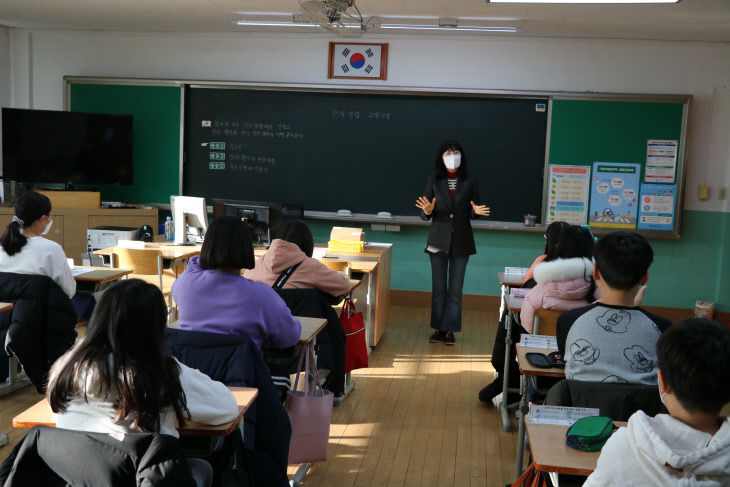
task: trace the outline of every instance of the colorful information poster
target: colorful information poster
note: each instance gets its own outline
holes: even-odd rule
[[[672,230],[674,223],[674,213],[676,197],[676,184],[642,184],[641,187],[638,229],[665,230]]]
[[[637,220],[637,208],[640,179],[640,165],[633,163],[621,163],[595,162],[593,166],[591,190],[589,225],[596,227],[619,228],[636,228]]]
[[[549,165],[549,186],[547,206],[548,209],[546,223],[551,223],[557,221],[562,221],[573,224],[586,224],[590,176],[590,166]]]
[[[652,182],[670,184],[674,183],[676,171],[678,142],[675,140],[647,140],[647,153],[644,182]]]

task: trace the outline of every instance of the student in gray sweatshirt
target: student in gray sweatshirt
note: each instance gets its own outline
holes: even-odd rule
[[[634,305],[634,299],[640,287],[648,281],[648,268],[653,260],[653,250],[645,238],[633,232],[619,231],[608,235],[599,240],[594,251],[595,264],[593,276],[602,298],[588,306],[564,312],[558,319],[557,328],[558,348],[566,363],[566,379],[585,381],[657,385],[656,370],[657,361],[656,344],[658,339],[671,322]]]

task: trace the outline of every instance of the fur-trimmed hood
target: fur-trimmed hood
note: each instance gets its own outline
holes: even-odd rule
[[[587,305],[592,283],[593,264],[591,260],[584,258],[571,258],[569,259],[559,259],[547,262],[543,262],[535,266],[533,276],[538,284],[528,292],[523,304],[520,315],[522,326],[531,334],[534,315],[534,310],[540,308],[566,310]]]
[[[542,262],[535,267],[533,273],[535,281],[539,284],[543,284],[549,282],[574,280],[572,279],[585,278],[588,282],[592,276],[593,270],[593,263],[590,259],[584,258],[570,258],[568,259],[558,259],[546,262]]]

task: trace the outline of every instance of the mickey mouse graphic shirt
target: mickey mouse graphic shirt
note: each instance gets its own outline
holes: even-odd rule
[[[639,307],[610,306],[597,302],[585,307],[566,311],[559,317],[557,325],[557,338],[559,350],[566,363],[565,369],[566,379],[596,382],[605,382],[653,385],[657,385],[656,370],[657,364],[656,343],[660,335],[672,323],[668,320],[650,313]]]

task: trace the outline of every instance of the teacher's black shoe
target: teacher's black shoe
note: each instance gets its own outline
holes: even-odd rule
[[[449,331],[446,331],[443,337],[443,342],[447,345],[454,345],[455,343],[455,337],[453,332]]]
[[[443,340],[445,334],[446,333],[440,330],[436,330],[429,338],[429,342],[433,343],[437,343]]]

